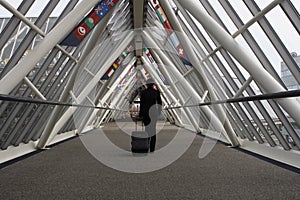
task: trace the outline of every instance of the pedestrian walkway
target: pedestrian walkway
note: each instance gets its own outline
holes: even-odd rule
[[[130,133],[135,127],[134,122],[117,122],[107,124],[102,129],[96,130],[54,146],[49,149],[3,167],[0,171],[0,179],[1,199],[139,199],[252,199],[300,199],[300,175],[296,172],[246,153],[235,148],[231,148],[222,143],[217,143],[213,140],[197,135],[187,130],[168,124],[158,123],[157,151],[151,154],[135,156],[130,151],[130,136],[125,133]],[[165,161],[160,154],[173,156],[172,151],[173,142],[180,150],[185,144],[187,150],[177,159],[161,169],[151,171],[148,167],[148,173],[141,173],[142,167],[139,161],[153,160],[153,166]],[[97,140],[107,138],[116,146],[103,145],[102,153],[99,160],[92,149],[103,143]],[[200,149],[203,145],[204,139],[206,145],[214,148],[201,160],[198,155]],[[137,164],[136,173],[123,172],[134,165]],[[122,172],[122,166],[112,166],[120,160],[124,163]],[[190,146],[185,143],[190,137],[194,137]],[[114,156],[107,162],[109,155]]]

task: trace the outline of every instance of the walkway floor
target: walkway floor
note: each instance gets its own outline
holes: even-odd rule
[[[214,141],[194,134],[186,130],[167,124],[159,124],[159,132],[157,140],[157,151],[151,154],[137,156],[130,153],[130,138],[128,134],[134,129],[134,123],[117,122],[109,124],[103,128],[54,146],[50,149],[36,154],[0,169],[0,199],[110,199],[249,199],[300,199],[300,174],[278,166],[254,156]],[[201,147],[201,153],[209,153],[200,159],[198,155]]]

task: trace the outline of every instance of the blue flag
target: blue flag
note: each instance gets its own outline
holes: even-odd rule
[[[60,45],[73,46],[78,46],[80,43],[96,25],[99,21],[104,18],[104,17],[110,10],[118,1],[119,0],[103,0],[98,4],[93,8],[93,9],[76,27],[60,44]]]

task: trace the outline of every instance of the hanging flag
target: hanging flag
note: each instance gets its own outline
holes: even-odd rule
[[[151,2],[153,7],[154,7],[155,11],[156,10],[160,7],[159,1],[158,3],[158,0],[152,0]]]
[[[154,64],[155,62],[155,61],[152,56],[148,48],[144,48],[144,51],[148,58],[151,64]]]
[[[117,87],[117,90],[120,90],[124,85],[125,87],[125,85],[132,76],[135,72],[136,74],[136,68],[134,64],[127,73],[125,77],[121,80]]]
[[[157,10],[156,8],[156,13],[158,16],[161,22],[163,23],[168,20],[167,19],[167,18],[162,8],[160,6]]]
[[[145,75],[147,79],[151,78],[151,77],[150,73],[146,70],[144,71],[146,71]]]
[[[110,10],[118,1],[119,0],[103,0],[98,4],[93,8],[93,9],[77,26],[60,44],[60,45],[73,46],[78,46],[80,43],[96,25]]]
[[[173,35],[171,34],[175,31],[172,29],[172,27],[168,20],[166,21],[165,21],[163,25],[166,30],[168,34],[169,35]]]
[[[180,42],[175,32],[174,32],[170,35],[169,35],[171,42],[176,49],[180,44]]]
[[[130,52],[132,52],[134,48],[132,48],[134,47],[130,44],[122,53],[115,61],[112,65],[103,76],[101,79],[102,80],[108,80],[119,67],[124,59],[128,56]]]
[[[159,19],[163,25],[163,26],[168,34],[169,38],[170,38],[171,42],[177,51],[178,54],[184,64],[192,66],[191,65],[191,64],[181,45],[177,35],[176,34],[169,21],[163,9],[160,5],[158,1],[159,0],[150,0],[151,3]]]
[[[168,82],[160,71],[154,59],[151,54],[151,53],[148,48],[144,48],[144,52],[147,56],[147,57],[151,64],[155,66],[155,69],[158,75],[165,85],[169,85],[169,83]]]

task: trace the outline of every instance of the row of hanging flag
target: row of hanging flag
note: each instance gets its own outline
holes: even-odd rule
[[[93,8],[90,12],[73,30],[60,44],[62,45],[71,46],[78,46],[80,43],[88,34],[105,16],[115,5],[120,0],[103,0]]]
[[[134,64],[127,73],[125,77],[121,80],[117,87],[117,90],[121,90],[121,88],[125,86],[125,85],[132,76],[135,72],[136,74],[136,68]],[[136,80],[135,78],[134,80]]]
[[[68,46],[78,46],[80,43],[89,33],[106,15],[118,2],[120,0],[103,0],[93,8],[86,16],[60,44]],[[163,9],[159,4],[158,0],[149,0],[151,3],[159,19],[163,25],[169,37],[171,42],[177,51],[177,52],[183,63],[187,65],[191,65],[189,60],[183,49],[183,47],[179,40],[166,15]],[[108,80],[112,75],[118,68],[122,62],[128,55],[135,48],[130,44],[120,56],[116,60],[113,64],[107,71],[101,79],[102,80]],[[148,48],[144,48],[144,51],[148,58],[151,64],[156,64]],[[160,72],[158,68],[156,68],[157,73],[165,84],[168,84],[166,79],[164,77]],[[146,71],[145,72],[146,77],[149,78],[150,74]]]
[[[159,19],[163,25],[169,37],[179,56],[183,63],[187,65],[191,65],[191,64],[187,56],[184,51],[183,47],[179,40],[166,15],[158,0],[150,0],[151,3]]]
[[[137,78],[135,75],[132,80],[127,86],[122,94],[122,96],[125,96],[129,94],[132,94],[133,90],[134,92],[134,87],[137,82]],[[130,75],[129,78],[131,78]]]
[[[169,85],[169,83],[168,82],[160,71],[154,59],[151,54],[151,53],[148,48],[144,48],[143,50],[151,64],[152,64],[153,67],[154,65],[155,70],[162,81],[165,85]]]
[[[126,58],[134,49],[131,43],[122,53],[115,61],[112,65],[106,72],[101,79],[102,80],[108,80],[119,67],[121,64]]]

